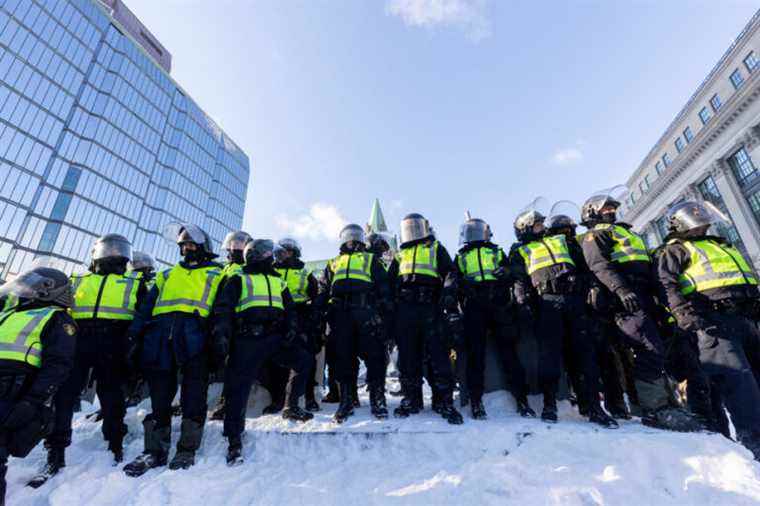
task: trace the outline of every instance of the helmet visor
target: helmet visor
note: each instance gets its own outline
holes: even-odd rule
[[[132,259],[132,245],[125,237],[113,235],[97,239],[92,248],[91,256],[92,260],[98,260],[107,258],[120,257],[128,259]]]
[[[268,239],[258,239],[248,243],[245,248],[244,253],[246,263],[261,261],[273,257],[275,247],[273,241]]]
[[[695,229],[704,226],[711,226],[726,227],[732,225],[727,216],[710,202],[699,203],[699,202],[688,201],[682,202],[671,207],[667,214],[671,223],[678,223],[678,231],[685,231]]]
[[[492,235],[490,227],[485,221],[477,219],[473,219],[466,222],[460,226],[459,243],[460,246],[473,242],[482,241],[488,241],[491,239]]]
[[[400,238],[402,243],[405,243],[425,238],[431,236],[432,232],[428,222],[425,218],[409,218],[402,220],[400,230]]]
[[[147,269],[145,268],[155,269],[155,263],[151,255],[143,252],[135,251],[133,255],[132,259],[130,263],[130,267],[132,270]]]
[[[184,242],[193,242],[197,244],[204,245],[206,241],[206,235],[200,227],[194,224],[178,222],[172,222],[163,227],[162,236],[168,241],[178,244]]]
[[[363,243],[365,239],[365,235],[363,230],[357,225],[350,225],[345,227],[344,227],[340,234],[339,238],[341,245],[346,244],[352,241],[357,242]]]
[[[228,251],[232,251],[237,250],[241,251],[244,250],[246,244],[252,239],[250,235],[245,232],[241,231],[235,231],[227,234],[222,244],[222,249]]]
[[[569,226],[577,226],[580,220],[580,209],[574,202],[567,200],[563,200],[555,203],[552,207],[548,218],[546,224],[548,228],[557,228]]]

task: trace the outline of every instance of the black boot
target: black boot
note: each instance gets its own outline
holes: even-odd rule
[[[33,477],[26,485],[32,488],[38,488],[45,484],[48,480],[57,474],[65,465],[65,448],[58,448],[52,447],[48,449],[47,460],[45,465],[38,474]]]
[[[351,394],[351,385],[347,383],[340,383],[340,404],[334,416],[334,420],[338,423],[342,423],[354,414],[354,409],[353,400]]]
[[[361,404],[359,399],[358,390],[358,385],[355,383],[352,384],[351,392],[351,396],[353,404],[353,407],[361,407]]]
[[[113,454],[114,458],[114,465],[117,465],[123,462],[123,447],[121,441],[113,441],[109,443],[109,451]]]
[[[203,434],[204,424],[198,422],[190,419],[182,419],[180,438],[177,445],[177,451],[174,457],[169,464],[169,468],[173,470],[183,469],[187,469],[195,463],[194,457],[196,452],[200,446]]]
[[[551,423],[557,423],[558,419],[557,412],[556,393],[552,391],[544,393],[544,405],[541,416],[541,420]]]
[[[458,425],[463,424],[464,420],[460,412],[454,407],[453,402],[449,393],[448,398],[441,399],[440,404],[440,414],[449,424]]]
[[[386,403],[385,390],[383,384],[381,383],[378,385],[372,385],[370,388],[370,402],[372,415],[379,419],[386,419],[388,416],[388,412]]]
[[[273,401],[270,405],[266,406],[263,410],[262,413],[266,415],[279,413],[283,408],[283,403],[280,403],[276,401]]]
[[[400,418],[405,418],[413,414],[418,414],[421,410],[421,399],[417,399],[417,395],[421,393],[421,387],[408,383],[403,385],[403,389],[406,395],[402,399],[400,405],[394,409],[394,416]]]
[[[216,405],[210,417],[210,420],[217,421],[223,421],[225,416],[225,399],[224,395],[220,396]]]
[[[143,421],[144,431],[144,453],[128,464],[124,467],[124,471],[128,476],[135,477],[143,475],[150,469],[166,465],[169,451],[171,434],[171,427],[156,428],[156,422],[150,418]]]
[[[607,409],[614,419],[619,419],[630,420],[631,416],[626,407],[625,404],[610,404],[604,403]]]
[[[605,428],[611,429],[615,429],[619,428],[619,425],[615,419],[607,414],[599,405],[595,407],[591,408],[590,407],[588,417],[590,422],[601,426]]]
[[[285,419],[292,420],[300,422],[305,422],[310,420],[314,418],[314,415],[310,412],[302,409],[297,403],[284,409],[282,413],[282,418]]]
[[[524,418],[535,418],[537,413],[531,408],[526,395],[523,395],[516,398],[516,405],[517,411],[520,416]]]
[[[340,398],[339,387],[337,383],[330,378],[328,381],[328,392],[322,399],[322,403],[340,403]]]
[[[244,461],[242,454],[242,438],[239,436],[236,436],[228,438],[229,443],[228,450],[226,458],[227,465],[231,467],[242,464]]]
[[[485,408],[481,399],[479,398],[472,398],[470,402],[471,402],[471,411],[473,419],[480,420],[487,420],[487,414]]]

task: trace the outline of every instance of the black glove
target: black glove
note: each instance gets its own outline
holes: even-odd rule
[[[447,313],[445,317],[451,339],[451,348],[459,348],[464,345],[465,334],[464,323],[462,314],[457,312]]]
[[[441,301],[442,306],[446,312],[457,312],[458,303],[456,298],[452,295],[449,294],[444,296]]]
[[[29,424],[37,419],[40,414],[40,405],[31,401],[23,399],[14,404],[9,413],[6,417],[2,424],[3,429],[10,431],[15,431]]]
[[[673,310],[673,314],[680,329],[690,332],[705,328],[708,326],[706,321],[690,306],[685,306]]]
[[[627,313],[634,313],[640,309],[640,302],[638,296],[633,292],[625,288],[619,288],[616,290],[616,294]]]
[[[211,369],[215,372],[221,369],[224,365],[229,351],[228,342],[225,336],[218,335],[214,337],[210,356],[211,360]]]

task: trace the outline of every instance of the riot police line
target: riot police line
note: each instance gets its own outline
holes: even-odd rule
[[[36,266],[0,287],[0,481],[3,498],[8,456],[24,457],[44,438],[48,462],[28,484],[38,488],[65,466],[65,450],[71,443],[73,410],[92,370],[95,378],[104,439],[116,465],[124,461],[125,413],[138,385],[146,385],[152,411],[143,420],[144,452],[123,468],[128,476],[139,476],[153,468],[185,469],[193,465],[206,426],[209,377],[223,378],[223,394],[211,417],[222,421],[229,465],[241,464],[247,399],[256,380],[265,382],[273,401],[264,411],[305,423],[321,408],[315,396],[316,355],[325,349],[329,389],[322,403],[338,403],[333,420],[343,424],[358,406],[357,381],[360,360],[364,362],[372,416],[387,418],[386,379],[390,348],[397,346],[402,399],[392,414],[403,419],[423,411],[423,379],[432,389],[432,409],[452,425],[465,422],[453,401],[457,384],[474,420],[488,418],[483,402],[487,334],[494,338],[520,417],[537,417],[528,402],[529,384],[517,350],[522,326],[532,326],[538,348],[538,390],[544,399],[540,417],[546,423],[557,423],[557,395],[564,367],[578,411],[593,424],[612,429],[635,414],[646,426],[682,432],[715,431],[730,438],[732,422],[738,442],[760,456],[760,333],[755,323],[760,311],[756,274],[738,249],[714,233],[727,219],[709,203],[683,202],[668,210],[669,236],[657,251],[648,251],[643,239],[617,218],[621,200],[612,189],[592,195],[580,209],[563,200],[544,212],[538,199],[521,211],[513,223],[517,241],[507,253],[493,242],[489,224],[469,217],[461,227],[459,249],[453,260],[423,215],[411,213],[400,222],[400,249],[391,253],[389,239],[351,223],[340,232],[340,251],[318,277],[306,269],[297,240],[254,239],[245,232],[232,232],[225,238],[226,264],[217,263],[208,234],[195,224],[172,223],[163,235],[177,244],[182,260],[156,275],[151,257],[133,250],[127,238],[113,233],[94,241],[88,272],[69,277],[52,267]],[[170,458],[172,403],[178,392],[182,419],[175,453]],[[462,375],[456,375],[450,359],[453,348],[467,357]],[[673,385],[686,381],[686,400],[679,403]]]

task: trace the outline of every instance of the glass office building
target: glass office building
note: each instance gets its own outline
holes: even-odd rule
[[[113,17],[113,10],[97,0],[0,0],[0,278],[14,275],[30,265],[36,256],[52,256],[68,272],[87,260],[91,244],[98,235],[114,232],[130,238],[135,249],[151,253],[163,264],[173,263],[178,257],[176,246],[160,238],[161,228],[170,221],[187,221],[199,224],[211,235],[217,249],[227,231],[241,227],[249,174],[249,159],[172,79],[133,35]]]

